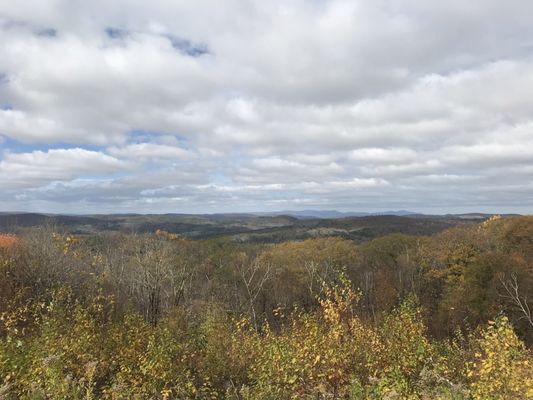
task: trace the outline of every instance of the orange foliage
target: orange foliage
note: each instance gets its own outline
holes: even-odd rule
[[[180,236],[176,234],[170,233],[166,231],[159,229],[158,228],[155,232],[155,234],[157,237],[164,238],[168,240],[176,240],[180,238]]]
[[[4,235],[0,234],[0,249],[5,249],[10,248],[14,246],[18,243],[19,243],[19,240],[16,236],[12,235]]]

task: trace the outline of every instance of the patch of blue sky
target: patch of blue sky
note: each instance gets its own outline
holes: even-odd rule
[[[173,48],[179,51],[183,54],[193,57],[199,57],[206,54],[210,53],[207,45],[203,43],[193,43],[191,40],[174,35],[170,34],[163,34],[162,36],[167,38],[170,42]],[[106,27],[104,31],[108,38],[115,40],[119,40],[127,38],[132,32],[124,28],[112,27]]]
[[[93,145],[84,145],[82,146],[70,143],[57,142],[52,144],[44,143],[27,143],[23,142],[4,136],[3,142],[0,142],[0,146],[2,150],[6,150],[13,153],[26,153],[35,151],[39,151],[46,152],[50,150],[59,149],[67,149],[82,148],[86,150],[93,151],[103,151],[106,149],[104,147]],[[0,131],[0,137],[2,134]]]
[[[231,178],[224,174],[220,172],[214,172],[209,175],[209,182],[213,184],[222,185],[229,185],[233,184],[233,180]]]
[[[128,144],[153,143],[161,143],[161,138],[165,136],[170,136],[176,139],[178,143],[179,147],[188,150],[189,148],[189,144],[187,138],[181,134],[152,131],[143,129],[135,129],[128,132]]]
[[[177,50],[186,55],[193,57],[198,57],[210,53],[207,45],[202,43],[194,43],[188,39],[181,38],[170,34],[165,35],[171,43],[173,48]]]
[[[154,141],[154,139],[161,135],[162,134],[157,132],[141,129],[134,129],[129,132],[128,133],[128,143],[132,144],[139,143]]]
[[[104,29],[106,34],[110,39],[121,39],[129,35],[129,31],[125,29],[121,28],[112,27],[108,27]]]
[[[245,145],[234,145],[231,151],[231,159],[233,163],[236,163],[247,162],[253,159],[255,157],[250,156],[247,152],[247,146]]]
[[[56,29],[52,28],[43,28],[42,29],[38,29],[35,33],[37,36],[44,37],[52,38],[57,36],[58,35],[58,31]]]

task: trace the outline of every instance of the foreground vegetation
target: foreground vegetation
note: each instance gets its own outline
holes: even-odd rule
[[[225,239],[192,241],[160,231],[152,235],[101,235],[73,237],[42,228],[19,233],[18,240],[8,239],[0,247],[0,398],[13,399],[221,399],[384,399],[533,399],[533,322],[526,294],[533,292],[533,217],[494,219],[479,225],[456,227],[431,237],[390,235],[359,245],[341,238],[325,238],[269,245],[236,243]]]

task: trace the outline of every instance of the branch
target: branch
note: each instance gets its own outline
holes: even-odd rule
[[[529,306],[527,300],[526,296],[521,297],[519,289],[519,286],[516,274],[512,272],[511,279],[505,281],[502,275],[499,276],[500,281],[507,293],[504,297],[509,299],[519,310],[523,314],[520,319],[526,319],[532,328],[533,326],[533,317]]]

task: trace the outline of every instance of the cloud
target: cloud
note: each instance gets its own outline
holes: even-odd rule
[[[8,188],[31,187],[52,181],[69,180],[85,175],[100,174],[111,174],[115,172],[128,169],[128,163],[102,153],[78,148],[72,149],[56,149],[45,152],[41,151],[34,151],[30,153],[5,153],[3,158],[0,162],[0,183]]]
[[[191,159],[194,155],[184,149],[179,147],[152,143],[135,143],[137,144],[132,144],[122,147],[112,147],[108,149],[109,154],[120,157],[125,157],[134,160],[147,160],[155,162],[165,162],[169,160],[179,161],[184,160]]]
[[[68,208],[75,213],[102,208],[135,211],[222,211],[309,207],[371,210],[397,208],[440,211],[503,208],[532,213],[533,130],[533,2],[526,0],[509,0],[504,8],[497,0],[430,2],[418,0],[371,0],[217,1],[48,1],[24,0],[0,3],[0,133],[3,154],[0,163],[1,200],[7,208]]]

